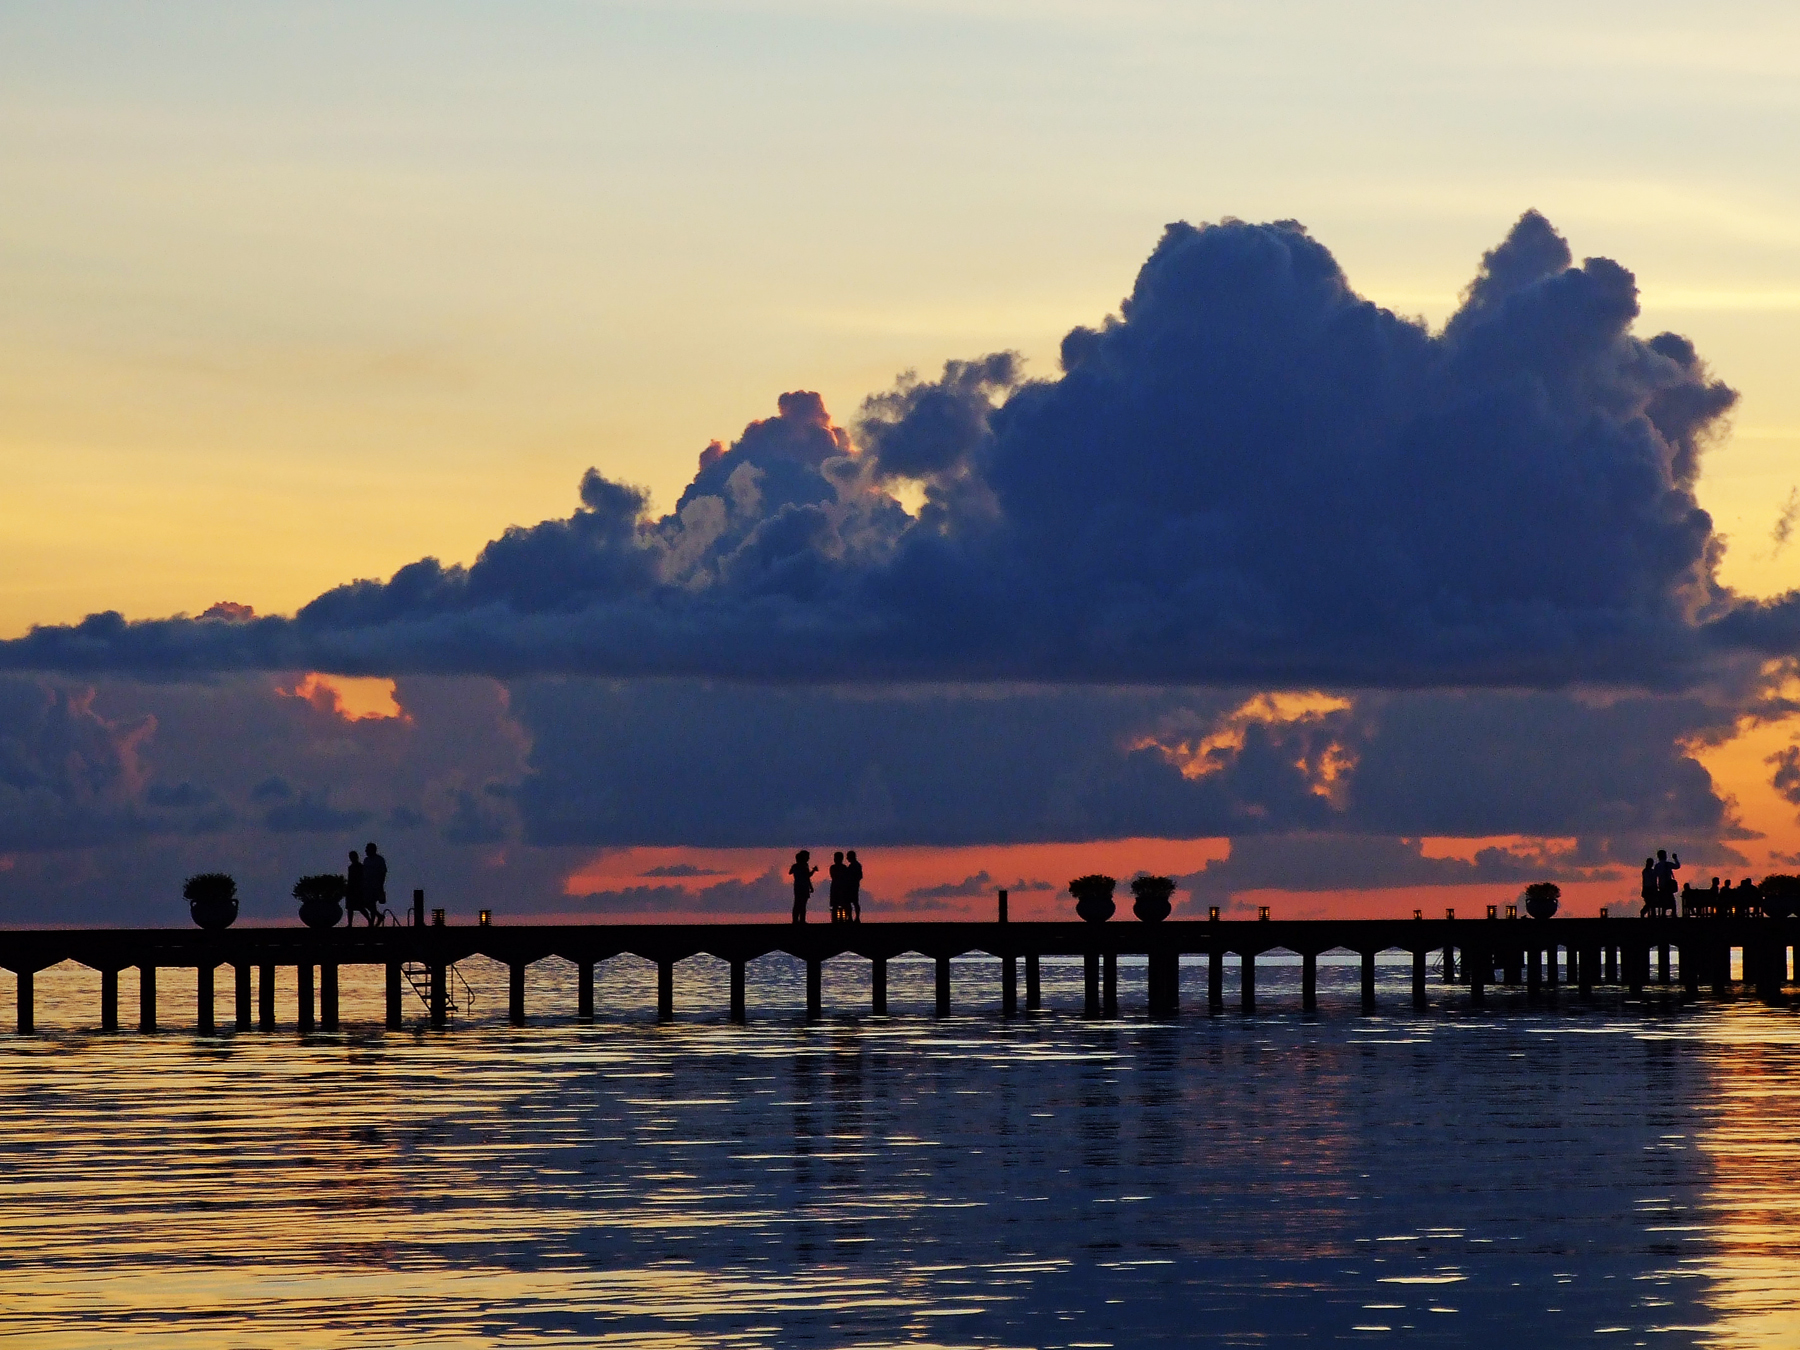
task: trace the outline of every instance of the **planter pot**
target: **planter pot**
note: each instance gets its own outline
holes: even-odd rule
[[[1112,894],[1112,887],[1103,889],[1085,889],[1076,895],[1077,903],[1076,908],[1078,916],[1083,920],[1090,923],[1103,923],[1112,917],[1116,908]]]
[[[190,911],[194,924],[206,930],[220,930],[230,927],[238,915],[238,900],[234,897],[229,899],[189,900]]]
[[[333,901],[307,900],[301,903],[299,913],[300,920],[309,928],[324,929],[335,927],[343,916],[340,902]]]
[[[1532,898],[1527,901],[1525,907],[1529,916],[1535,919],[1546,920],[1554,916],[1559,908],[1559,900],[1555,899]]]
[[[1172,888],[1167,890],[1158,887],[1135,892],[1133,911],[1139,921],[1147,923],[1159,923],[1168,917],[1172,909]]]

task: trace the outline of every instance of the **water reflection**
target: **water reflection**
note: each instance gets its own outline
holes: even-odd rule
[[[1079,966],[1045,965],[1046,1016],[1007,1024],[991,1013],[934,1021],[931,965],[892,965],[888,1020],[844,1013],[804,1025],[804,968],[770,957],[752,973],[750,1027],[725,1023],[724,966],[678,967],[676,1026],[654,1025],[654,967],[613,962],[596,983],[601,1023],[575,1027],[572,968],[534,967],[528,994],[539,1024],[504,1026],[504,972],[470,973],[490,995],[455,1034],[385,1033],[377,974],[345,971],[342,1033],[94,1035],[98,980],[69,968],[39,975],[39,1037],[0,1039],[0,1217],[6,1235],[0,1332],[35,1346],[262,1346],[525,1345],[554,1341],[701,1346],[1295,1344],[1323,1338],[1437,1344],[1794,1345],[1793,1095],[1800,1030],[1788,1013],[1737,1003],[1694,1014],[1582,1009],[1359,1017],[1354,969],[1321,971],[1321,1013],[1082,1023]],[[834,960],[824,970],[827,1008],[866,1009],[868,967]],[[998,990],[991,962],[957,966],[958,1006]],[[192,982],[164,976],[163,1025],[191,1014]],[[1266,1007],[1296,1004],[1296,974],[1261,971]],[[1404,1007],[1406,971],[1384,972],[1383,1002]]]

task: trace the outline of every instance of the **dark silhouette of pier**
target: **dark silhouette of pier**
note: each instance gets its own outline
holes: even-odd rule
[[[849,954],[870,962],[869,1011],[887,1011],[887,964],[913,954],[936,962],[935,1014],[952,1012],[952,958],[979,953],[1000,959],[1002,1015],[1039,1010],[1042,957],[1077,957],[1084,963],[1084,1013],[1095,1018],[1117,1015],[1120,956],[1147,957],[1146,994],[1151,1016],[1224,1010],[1224,958],[1240,958],[1238,1004],[1246,1013],[1258,1009],[1257,961],[1270,952],[1301,957],[1301,1009],[1316,1010],[1317,958],[1338,951],[1361,956],[1361,1008],[1377,1009],[1377,955],[1398,950],[1412,956],[1411,1008],[1452,1001],[1481,1006],[1494,986],[1519,990],[1532,1002],[1562,993],[1588,1000],[1598,986],[1614,985],[1638,995],[1657,985],[1688,998],[1731,993],[1731,952],[1742,950],[1743,985],[1770,1002],[1784,999],[1800,920],[1762,917],[1646,918],[1108,922],[908,922],[819,925],[783,923],[410,926],[368,928],[84,929],[0,930],[0,965],[17,974],[19,1032],[34,1031],[33,975],[68,959],[101,972],[100,1028],[118,1029],[118,971],[139,971],[139,1028],[155,1030],[158,971],[194,971],[198,1029],[211,1032],[225,1019],[241,1030],[276,1028],[275,970],[296,970],[295,1024],[303,1031],[338,1027],[338,971],[348,964],[386,967],[386,1026],[403,1026],[409,1004],[419,1006],[431,1027],[448,1027],[465,992],[455,963],[479,954],[509,968],[509,1019],[525,1022],[526,970],[552,956],[573,963],[578,973],[575,1018],[592,1019],[596,969],[612,958],[630,954],[656,965],[658,1018],[674,1018],[673,974],[676,963],[708,955],[729,964],[730,1017],[744,1021],[746,966],[762,956],[783,953],[805,964],[807,1015],[822,1016],[822,963]],[[1207,957],[1204,988],[1183,991],[1180,957]],[[215,975],[226,969],[235,1001],[226,1019],[215,1008]]]

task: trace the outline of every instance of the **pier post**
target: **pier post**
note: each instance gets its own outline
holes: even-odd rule
[[[152,965],[139,966],[139,979],[140,1031],[151,1032],[156,1031],[156,968]]]
[[[822,1016],[822,961],[817,958],[809,958],[806,962],[806,1017],[810,1020],[816,1020]]]
[[[1558,957],[1558,946],[1554,942],[1545,948],[1544,972],[1546,986],[1552,990],[1557,988],[1559,980]]]
[[[1099,971],[1100,959],[1098,953],[1091,951],[1084,954],[1084,1017],[1097,1018],[1100,1014],[1100,980]]]
[[[1624,976],[1629,992],[1635,996],[1641,996],[1648,980],[1649,964],[1649,947],[1643,944],[1634,942],[1622,950],[1622,960],[1624,964]]]
[[[871,1011],[873,1015],[887,1015],[887,958],[879,956],[871,959]]]
[[[212,1034],[215,1029],[214,988],[214,970],[212,966],[202,963],[196,970],[196,1015],[197,1030],[203,1034]]]
[[[118,1030],[118,970],[114,968],[104,968],[101,972],[101,1031],[111,1032]]]
[[[577,1021],[592,1022],[594,1018],[594,982],[595,962],[591,960],[582,960],[577,963]],[[736,1020],[742,1021],[743,961],[732,962],[735,994]]]
[[[1371,950],[1366,950],[1361,953],[1361,1003],[1363,1012],[1373,1012],[1376,1007],[1375,982],[1376,970],[1376,953]]]
[[[525,1024],[525,963],[518,961],[509,962],[508,1020],[510,1025],[521,1026]]]
[[[1528,1000],[1535,1002],[1541,998],[1542,966],[1541,951],[1533,946],[1527,954],[1525,970]]]
[[[441,1030],[447,1028],[448,1016],[448,991],[447,968],[441,961],[432,963],[429,967],[429,1022],[433,1030]]]
[[[1580,971],[1581,965],[1580,948],[1575,944],[1571,943],[1566,948],[1567,970],[1567,983],[1573,987],[1578,987],[1581,979]]]
[[[673,1021],[673,959],[666,959],[658,962],[658,1006],[657,1011],[658,1021]]]
[[[34,988],[34,970],[18,970],[16,974],[16,1026],[19,1034],[32,1034],[35,1030]]]
[[[1503,959],[1504,982],[1509,986],[1517,987],[1522,981],[1522,951],[1518,946],[1509,944]]]
[[[1176,1016],[1179,1011],[1179,958],[1175,952],[1152,951],[1148,961],[1148,1010],[1151,1016],[1162,1017]]]
[[[1018,965],[1016,955],[1008,954],[1003,958],[1002,975],[1002,1016],[1011,1017],[1017,1015],[1017,985]]]
[[[1667,985],[1671,983],[1670,951],[1670,943],[1664,942],[1657,945],[1658,965],[1657,982],[1662,985]]]
[[[940,955],[935,960],[935,1015],[939,1018],[949,1016],[951,1009],[951,969],[949,956]]]
[[[742,958],[731,960],[729,964],[729,993],[730,1001],[729,1018],[733,1023],[743,1024],[747,1021],[745,989],[745,962]],[[588,1020],[592,1020],[592,993],[590,964],[588,991]]]
[[[403,1011],[402,988],[403,973],[401,962],[388,962],[385,969],[385,1024],[388,1029],[398,1030],[403,1027]]]
[[[1711,962],[1713,970],[1712,984],[1714,997],[1723,998],[1728,995],[1730,983],[1731,949],[1730,945],[1711,944]]]
[[[325,963],[319,967],[320,991],[320,1024],[322,1031],[333,1032],[339,1030],[339,966],[334,963]]]
[[[1618,951],[1616,946],[1610,943],[1603,946],[1603,967],[1602,982],[1608,984],[1619,984]]]
[[[258,976],[258,1028],[263,1031],[273,1031],[276,1026],[275,996],[276,968],[271,964],[264,964],[259,967]]]
[[[1255,953],[1247,951],[1240,954],[1240,968],[1241,972],[1240,993],[1241,1010],[1246,1013],[1255,1012]]]
[[[235,981],[235,1025],[237,1030],[249,1030],[252,1026],[252,992],[251,967],[246,964],[240,964],[234,967]]]
[[[1598,949],[1584,944],[1579,949],[1579,962],[1578,993],[1581,998],[1588,999],[1592,997],[1599,954]]]
[[[297,1013],[298,1029],[303,1035],[312,1032],[314,1028],[314,967],[309,963],[303,963],[296,967],[297,985]]]
[[[1317,1008],[1317,953],[1309,951],[1302,955],[1302,1006],[1304,1012],[1314,1012]]]
[[[1485,952],[1477,952],[1465,947],[1463,951],[1463,962],[1469,989],[1469,997],[1471,1004],[1480,1005],[1485,1002],[1485,986],[1492,967],[1491,956]]]
[[[1117,981],[1118,959],[1116,953],[1108,952],[1103,957],[1103,1012],[1105,1016],[1114,1017],[1118,1015]]]
[[[1223,1008],[1222,980],[1223,952],[1215,947],[1209,951],[1208,970],[1208,1006],[1210,1012],[1221,1012]]]
[[[1786,948],[1767,941],[1756,943],[1756,992],[1758,997],[1766,1002],[1777,1003],[1783,1001],[1782,989],[1786,973]],[[1746,955],[1747,960],[1751,951],[1747,946]]]
[[[1026,956],[1026,1009],[1027,1013],[1041,1010],[1040,958],[1038,954],[1033,953]]]
[[[1442,972],[1442,982],[1446,984],[1456,984],[1456,947],[1452,944],[1446,943],[1443,951]]]
[[[1679,943],[1679,963],[1684,993],[1687,998],[1698,998],[1700,990],[1701,968],[1700,944],[1691,940]]]
[[[1427,986],[1428,956],[1426,948],[1413,951],[1412,992],[1413,1007],[1419,1011],[1428,1008]]]

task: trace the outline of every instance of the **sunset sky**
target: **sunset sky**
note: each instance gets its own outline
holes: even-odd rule
[[[1021,917],[1065,915],[1078,871],[1179,876],[1182,913],[1269,904],[1285,915],[1470,911],[1556,878],[1577,913],[1632,902],[1646,850],[1679,848],[1688,879],[1800,869],[1800,386],[1799,13],[1786,4],[944,3],[18,4],[0,12],[0,920],[183,923],[182,877],[231,870],[251,919],[290,918],[289,885],[375,837],[392,859],[390,898],[419,885],[454,911],[513,915],[778,917],[792,850],[860,849],[875,916],[986,916],[1003,885]]]

